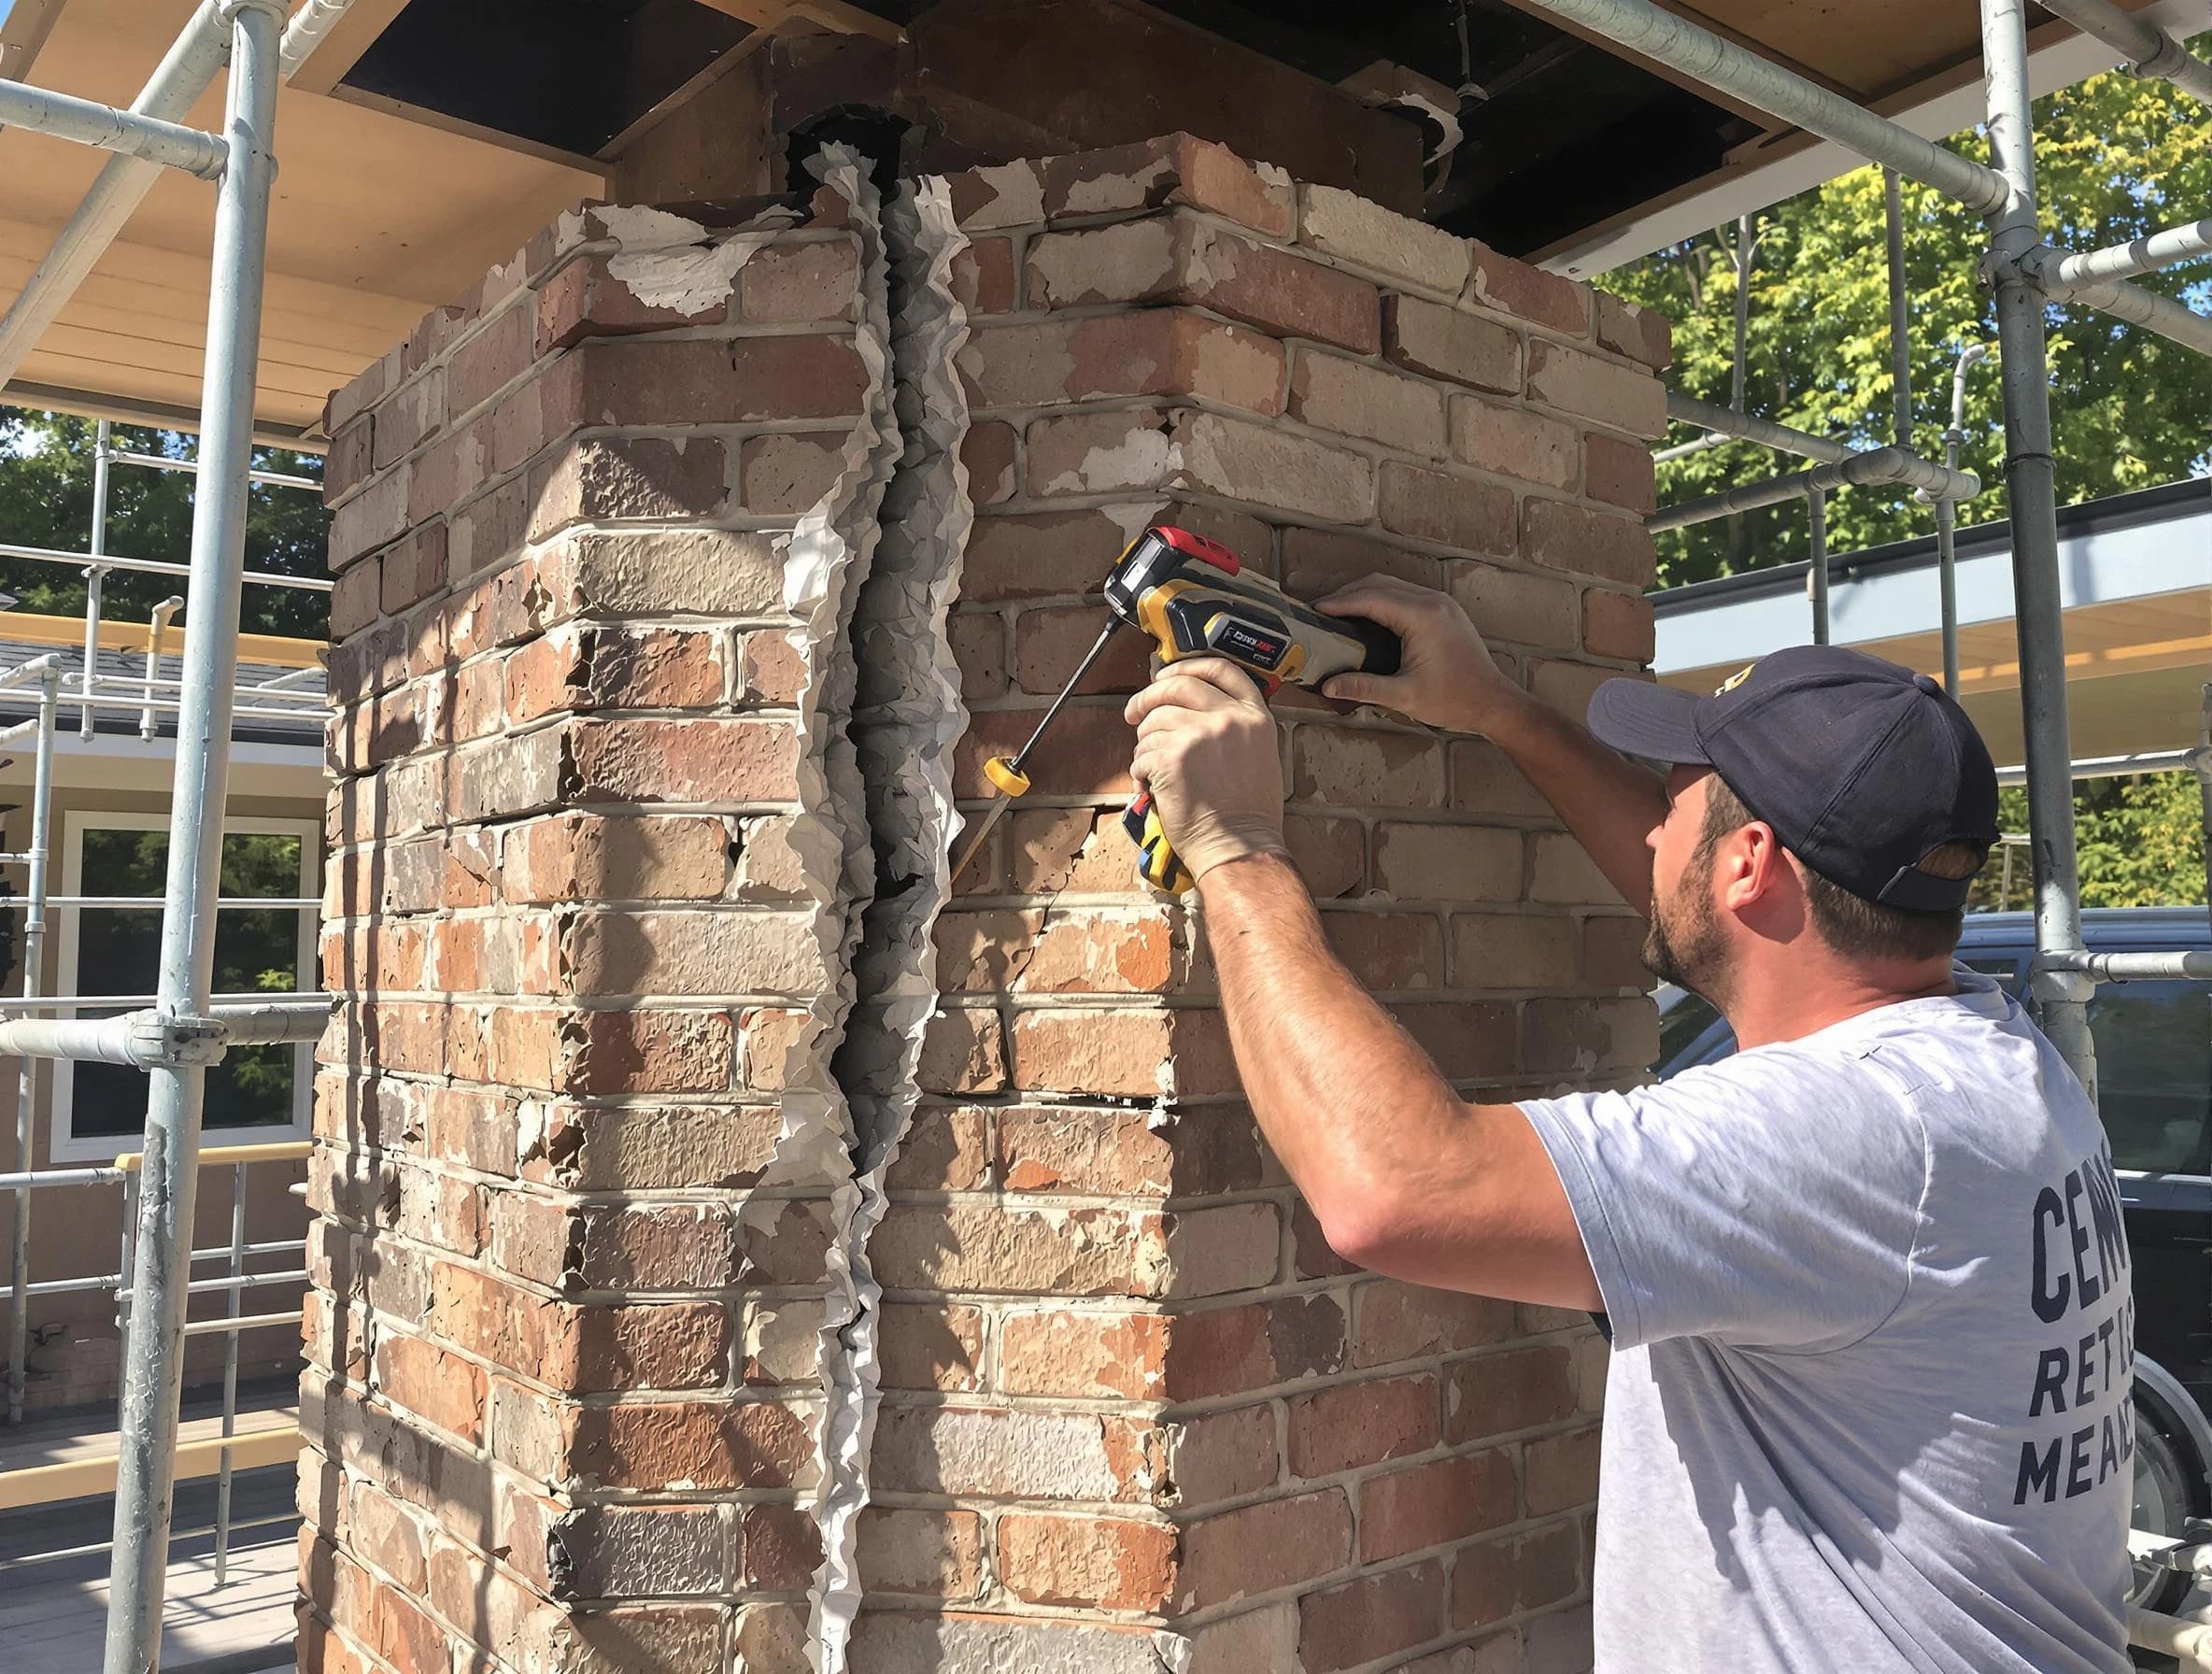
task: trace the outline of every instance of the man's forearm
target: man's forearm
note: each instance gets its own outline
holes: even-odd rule
[[[1600,745],[1581,724],[1529,695],[1521,693],[1502,715],[1489,717],[1483,730],[1553,808],[1628,905],[1647,916],[1651,908],[1651,854],[1645,837],[1666,815],[1665,785],[1657,775]]]
[[[1241,1077],[1261,1129],[1340,1253],[1354,1256],[1400,1186],[1429,1175],[1464,1135],[1471,1114],[1422,1051],[1357,984],[1330,950],[1306,887],[1288,860],[1262,856],[1212,868],[1200,884],[1205,927]]]

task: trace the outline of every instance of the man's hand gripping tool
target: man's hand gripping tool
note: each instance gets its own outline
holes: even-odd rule
[[[953,869],[955,877],[968,865],[1006,805],[1030,788],[1025,765],[1070,697],[1125,623],[1149,635],[1163,665],[1197,656],[1221,656],[1247,671],[1269,698],[1286,682],[1314,688],[1335,674],[1360,671],[1387,676],[1398,671],[1401,647],[1396,635],[1369,620],[1326,616],[1292,599],[1269,578],[1245,568],[1227,547],[1182,529],[1162,525],[1148,529],[1126,548],[1110,571],[1102,591],[1112,618],[1021,749],[1013,758],[991,758],[984,771],[1000,795]],[[1123,823],[1139,851],[1138,874],[1156,889],[1181,894],[1194,883],[1170,846],[1148,793],[1140,793],[1124,813]]]

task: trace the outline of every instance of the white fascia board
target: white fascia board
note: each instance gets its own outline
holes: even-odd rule
[[[2059,562],[2062,605],[2067,609],[2205,588],[2212,582],[2212,511],[2193,504],[2174,516],[2070,534],[2062,528]],[[1800,587],[1715,597],[1708,603],[1666,612],[1657,617],[1654,668],[1660,674],[1728,663],[1745,663],[1786,646],[1810,643],[1810,605]],[[1830,589],[1831,636],[1836,645],[1861,644],[1939,629],[1938,569],[1932,556],[1923,563],[1861,575],[1835,573]],[[1960,557],[1957,568],[1958,615],[1962,626],[2014,617],[2010,551],[2001,548]]]
[[[1656,206],[1628,222],[1561,248],[1538,262],[1547,271],[1587,279],[1780,202],[1863,165],[1865,160],[1832,142],[1820,140],[1764,165],[1731,176],[1678,201]],[[2108,45],[2077,32],[2030,54],[2031,91],[2039,96],[2116,66],[2120,58]],[[1893,121],[1925,138],[1936,141],[1983,122],[1987,111],[1981,79],[1978,76],[1921,104],[1889,115]],[[2134,15],[2182,39],[2207,28],[2203,0],[2158,0]]]

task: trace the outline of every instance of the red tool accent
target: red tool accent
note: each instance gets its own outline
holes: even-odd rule
[[[1160,525],[1155,527],[1154,532],[1170,545],[1196,559],[1234,575],[1240,573],[1241,566],[1235,553],[1223,546],[1178,527]]]

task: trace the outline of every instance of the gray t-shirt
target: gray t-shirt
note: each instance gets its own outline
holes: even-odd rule
[[[1958,996],[1890,1004],[1791,1043],[1759,1047],[1652,1087],[1524,1103],[1565,1183],[1607,1310],[1615,1347],[1606,1394],[1595,1582],[1596,1667],[1645,1674],[1833,1670],[2124,1674],[2125,1535],[2132,1497],[2133,1307],[2117,1184],[2097,1114],[2054,1050],[1993,983],[1960,968]]]

